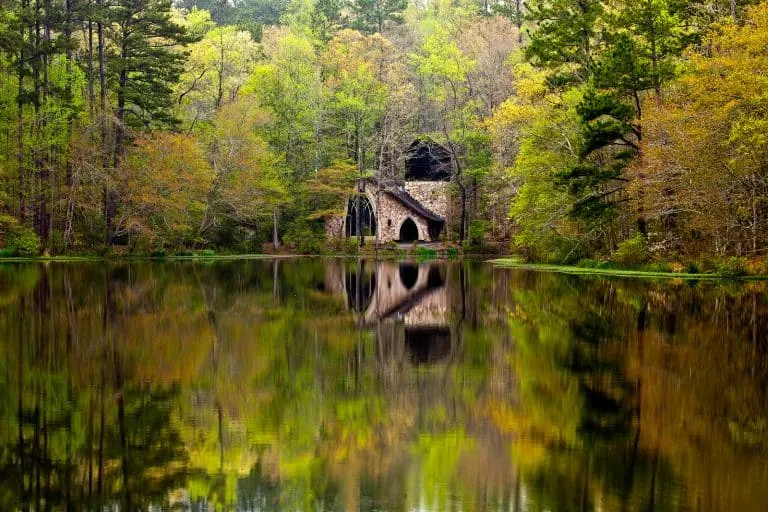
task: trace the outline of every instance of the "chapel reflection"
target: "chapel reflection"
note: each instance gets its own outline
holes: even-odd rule
[[[354,314],[359,326],[374,333],[376,341],[391,346],[404,346],[408,352],[411,363],[415,365],[435,363],[448,359],[455,345],[455,329],[450,324],[455,312],[461,310],[449,298],[462,295],[461,284],[454,274],[454,267],[445,263],[423,262],[401,262],[383,261],[375,262],[360,260],[351,264],[339,261],[326,267],[325,289],[340,298]]]
[[[27,266],[0,271],[0,369],[0,510],[154,508],[189,510],[680,510],[753,510],[768,499],[765,417],[768,347],[760,334],[768,328],[768,304],[762,282],[739,286],[610,280],[496,269],[479,263],[391,262],[275,259],[246,262]]]

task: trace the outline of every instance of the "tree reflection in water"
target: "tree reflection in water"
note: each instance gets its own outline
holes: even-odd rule
[[[176,508],[182,510],[675,510],[761,510],[768,501],[768,357],[763,333],[768,332],[765,285],[611,280],[497,269],[482,263],[412,263],[299,259],[251,261],[69,264],[5,264],[0,271],[0,510],[51,510]]]

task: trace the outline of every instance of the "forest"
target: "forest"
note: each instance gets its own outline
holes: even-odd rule
[[[80,254],[183,254],[190,251],[253,253],[278,249],[302,253],[355,251],[355,244],[325,239],[322,219],[339,211],[360,176],[402,177],[405,155],[412,141],[430,141],[447,149],[451,159],[450,190],[463,203],[461,219],[443,233],[444,242],[468,250],[522,254],[529,261],[572,263],[608,260],[627,265],[664,260],[687,263],[691,271],[718,261],[763,262],[768,241],[768,3],[710,0],[177,0],[2,0],[0,26],[0,256]]]

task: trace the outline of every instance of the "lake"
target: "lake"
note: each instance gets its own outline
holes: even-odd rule
[[[289,258],[253,260],[1,264],[0,282],[0,510],[477,511],[762,511],[768,509],[768,302],[766,283],[621,279],[496,268],[487,262],[413,262]]]

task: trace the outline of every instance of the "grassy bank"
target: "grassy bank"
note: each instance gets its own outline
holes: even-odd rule
[[[525,263],[513,258],[499,258],[490,261],[494,264],[501,267],[522,269],[545,272],[555,272],[582,275],[607,275],[621,277],[650,278],[694,280],[724,280],[728,279],[747,280],[768,280],[768,275],[753,275],[733,276],[721,275],[714,273],[695,273],[634,269],[604,268],[569,266],[546,264]]]
[[[121,255],[71,255],[49,256],[11,257],[0,257],[0,264],[5,263],[36,262],[88,262],[111,261],[168,261],[191,260],[247,260],[281,258],[285,258],[296,257],[301,255],[277,254],[205,254],[183,255],[165,255],[161,256],[151,255]]]

